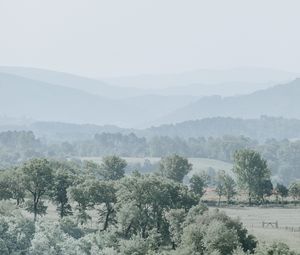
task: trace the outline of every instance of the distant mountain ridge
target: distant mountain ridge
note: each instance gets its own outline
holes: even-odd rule
[[[0,116],[7,116],[15,118],[27,118],[42,121],[66,122],[83,124],[88,123],[103,125],[107,124],[132,127],[144,126],[149,122],[192,102],[195,98],[183,96],[169,97],[147,95],[138,97],[114,99],[90,93],[76,88],[72,88],[47,82],[21,76],[0,72]]]
[[[102,79],[107,83],[120,86],[140,87],[142,83],[144,88],[152,89],[155,93],[163,95],[181,95],[185,94],[203,96],[219,95],[222,96],[232,96],[251,93],[255,91],[267,88],[280,83],[286,83],[293,80],[299,76],[299,74],[285,71],[264,68],[242,67],[244,68],[220,69],[202,69],[175,74],[166,74],[142,75],[123,77],[117,77],[109,79]]]
[[[32,119],[38,121],[63,122],[82,124],[113,125],[128,128],[142,128],[199,119],[215,117],[252,118],[258,118],[262,115],[289,118],[300,119],[300,79],[296,79],[291,82],[256,91],[252,93],[238,96],[224,97],[220,96],[198,97],[194,95],[183,95],[184,89],[180,95],[176,95],[177,92],[171,95],[149,94],[142,94],[135,96],[130,92],[131,88],[116,87],[91,79],[63,73],[37,69],[0,67],[0,116],[7,116],[19,119]],[[106,96],[111,93],[120,94],[114,97]],[[90,86],[99,90],[93,92]],[[142,92],[133,88],[134,91]],[[10,71],[10,74],[3,71]]]
[[[173,123],[204,118],[213,117],[253,118],[258,118],[262,115],[290,118],[300,119],[300,79],[298,78],[293,81],[286,84],[277,85],[264,90],[260,90],[250,94],[246,95],[231,97],[219,97],[221,96],[205,97],[200,99],[158,120],[158,123],[164,122],[165,123]]]
[[[283,71],[264,68],[240,68],[213,70],[209,70],[203,69],[175,74],[153,74],[122,77],[95,79],[67,73],[36,68],[0,66],[0,72],[11,74],[39,81],[82,90],[83,91],[105,97],[118,99],[123,98],[149,95],[172,96],[210,96],[214,95],[227,96],[231,96],[251,93],[257,90],[265,89],[280,83],[286,83],[298,77],[299,74]]]
[[[77,75],[62,72],[40,69],[36,68],[16,67],[12,67],[0,66],[0,72],[18,76],[42,82],[61,86],[73,89],[77,89],[88,93],[110,98],[115,99],[144,95],[145,91],[135,88],[114,86],[98,80]]]

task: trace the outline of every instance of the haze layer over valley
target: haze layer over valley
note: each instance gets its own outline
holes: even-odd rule
[[[103,81],[65,73],[32,68],[12,67],[0,67],[0,115],[18,119],[25,118],[37,121],[44,121],[65,122],[83,124],[112,125],[129,128],[145,128],[155,125],[168,124],[210,117],[258,118],[262,115],[291,118],[299,118],[300,114],[297,99],[300,95],[298,75],[296,74],[266,69],[239,69],[210,71],[206,70],[180,74],[165,75],[140,76],[128,78],[119,78]],[[142,88],[137,88],[140,83],[148,84]],[[162,89],[155,88],[159,84]]]

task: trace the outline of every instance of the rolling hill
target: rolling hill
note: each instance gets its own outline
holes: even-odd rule
[[[0,72],[0,116],[7,116],[20,119],[25,118],[41,121],[66,122],[85,124],[89,123],[101,125],[109,124],[112,125],[118,125],[124,127],[145,127],[146,123],[150,122],[154,119],[161,117],[193,101],[194,97],[180,96],[168,97],[151,95],[147,95],[136,97],[114,99],[86,92],[80,89],[74,88],[64,86],[11,74]],[[121,88],[120,93],[123,93]]]
[[[240,68],[220,70],[207,70],[203,69],[175,74],[164,74],[142,75],[126,77],[104,78],[100,80],[67,73],[36,68],[7,66],[0,66],[0,72],[11,74],[39,81],[76,89],[105,97],[118,99],[123,98],[143,96],[147,95],[174,96],[180,96],[184,95],[193,96],[206,96],[219,95],[224,97],[251,93],[258,90],[265,89],[277,84],[289,82],[299,76],[298,74],[289,72],[264,68]]]
[[[205,118],[222,116],[222,117],[245,118],[257,118],[263,115],[280,117],[300,119],[300,78],[286,84],[278,85],[272,87],[264,90],[260,90],[250,94],[246,95],[230,97],[225,97],[215,96],[202,98],[162,118],[157,121],[159,123],[172,123]]]
[[[29,119],[37,121],[56,122],[62,122],[82,124],[113,125],[128,128],[145,128],[152,126],[215,117],[250,118],[259,118],[261,115],[300,119],[300,79],[281,85],[277,85],[269,88],[245,95],[225,97],[218,96],[200,97],[193,95],[185,95],[191,93],[190,86],[186,86],[187,94],[182,87],[180,92],[168,95],[154,94],[142,94],[147,92],[137,89],[114,86],[95,80],[74,75],[38,69],[26,68],[0,67],[0,116],[7,116],[18,119]],[[224,80],[232,78],[229,74],[223,73]],[[287,76],[281,77],[275,75],[273,79],[287,78]],[[236,79],[241,79],[239,74]]]
[[[136,96],[145,95],[146,93],[145,91],[135,88],[114,86],[98,80],[67,73],[36,68],[18,67],[14,67],[0,66],[0,72],[18,76],[45,83],[57,85],[73,89],[77,89],[88,93],[110,98],[117,99]]]
[[[175,74],[153,74],[123,77],[119,77],[103,80],[108,83],[119,86],[125,86],[151,89],[153,93],[161,95],[185,95],[210,96],[214,95],[227,96],[232,96],[251,93],[257,90],[265,89],[277,84],[284,83],[291,81],[299,76],[299,74],[283,71],[265,68],[242,67],[244,68],[222,69],[202,69]]]

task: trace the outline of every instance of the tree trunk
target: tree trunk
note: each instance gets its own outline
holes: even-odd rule
[[[127,238],[132,225],[132,221],[127,228],[125,232],[125,237]]]
[[[107,211],[104,224],[103,231],[104,231],[108,228],[109,218],[109,217],[113,211],[113,207],[112,209],[109,203],[106,204]]]
[[[249,206],[251,206],[252,205],[251,194],[249,191],[248,196],[249,202]]]
[[[62,219],[64,216],[64,206],[61,202],[60,211],[60,218]]]
[[[34,209],[33,207],[34,213],[34,221],[36,221],[37,217],[37,203],[38,202],[34,201]]]
[[[34,218],[34,222],[36,222],[37,216],[37,210],[38,212],[37,206],[38,198],[37,200],[37,196],[38,195],[34,194],[33,205]]]

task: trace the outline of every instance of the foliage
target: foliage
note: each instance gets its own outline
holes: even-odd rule
[[[231,199],[236,195],[236,185],[235,180],[228,174],[224,172],[226,171],[219,171],[217,177],[216,193],[218,194],[219,198],[219,203],[222,196],[225,196],[227,200],[228,205],[229,204]]]
[[[21,172],[17,169],[10,169],[0,173],[0,199],[15,199],[17,203],[17,205],[20,205],[20,203],[24,202],[25,194],[25,189],[22,180],[22,176]]]
[[[175,154],[174,155],[167,157],[163,158],[160,163],[160,172],[162,176],[166,177],[178,182],[182,182],[185,175],[186,175],[192,170],[192,166],[188,161],[187,159],[179,156],[180,155]]]
[[[102,171],[102,176],[103,176],[105,180],[117,180],[122,178],[123,176],[124,178],[125,170],[127,164],[125,160],[120,158],[121,157],[113,156],[107,156],[102,159],[101,169]]]
[[[31,240],[33,237],[35,231],[35,227],[32,221],[26,219],[21,216],[12,216],[10,217],[0,217],[0,248],[1,254],[15,254],[26,255],[28,250],[31,245]]]
[[[49,213],[44,203],[47,199],[64,211],[58,220],[46,217],[33,221],[22,216],[20,205],[6,199],[13,198],[9,186],[1,187],[9,196],[3,195],[0,205],[0,253],[18,255],[41,255],[45,254],[56,255],[115,255],[119,254],[154,255],[244,255],[248,254],[267,255],[296,255],[286,245],[278,243],[268,246],[258,243],[254,236],[250,235],[247,230],[238,219],[232,219],[222,212],[210,209],[204,204],[199,202],[200,198],[198,191],[202,191],[204,181],[206,177],[194,178],[190,187],[176,180],[157,174],[142,174],[138,172],[111,180],[106,180],[93,171],[84,171],[81,165],[74,165],[66,163],[36,159],[28,162],[18,169],[1,173],[4,180],[15,171],[21,176],[20,188],[24,188],[26,192],[26,201],[27,209],[37,215]],[[232,177],[223,172],[218,172],[218,181],[222,182],[222,193],[228,198],[235,193],[235,183]],[[290,192],[298,191],[298,181],[291,185]],[[180,157],[180,166],[189,164],[186,159]],[[73,205],[74,216],[69,216],[71,209]],[[98,224],[96,223],[97,215],[98,211]],[[93,170],[95,165],[90,165]]]
[[[293,251],[291,251],[289,247],[286,244],[282,243],[278,242],[280,243],[274,243],[269,246],[263,245],[259,246],[255,253],[257,255],[298,255]]]
[[[72,215],[72,211],[67,194],[67,189],[71,186],[72,186],[74,179],[72,175],[67,170],[59,168],[55,171],[53,181],[53,185],[51,189],[51,193],[50,195],[52,200],[57,206],[57,210],[61,218],[66,217],[64,216]]]
[[[36,220],[38,214],[44,214],[46,209],[43,205],[42,200],[42,196],[49,192],[52,186],[53,180],[53,172],[49,165],[49,161],[45,159],[34,159],[25,163],[22,168],[23,176],[23,184],[26,191],[31,194],[32,200],[27,203],[27,210],[34,214],[34,220]]]
[[[264,201],[264,195],[269,193],[269,189],[265,189],[266,185],[266,181],[270,183],[270,171],[268,168],[266,160],[264,160],[258,152],[251,150],[241,150],[236,152],[235,157],[234,164],[234,168],[233,170],[237,176],[240,186],[243,190],[247,191],[250,205],[253,198],[259,201]]]
[[[126,238],[135,234],[139,234],[144,238],[148,236],[151,230],[156,229],[164,238],[168,238],[168,224],[165,213],[171,209],[181,208],[187,210],[198,202],[198,199],[188,191],[187,187],[183,186],[183,185],[159,176],[151,175],[145,175],[141,176],[136,176],[126,177],[121,180],[117,193],[117,202],[120,209],[117,214],[122,232]]]
[[[300,197],[300,182],[298,181],[294,182],[289,186],[289,192],[290,196],[292,196],[294,200],[299,199]]]
[[[191,190],[201,198],[205,193],[205,187],[206,189],[208,185],[208,181],[209,177],[208,178],[207,174],[206,174],[202,172],[201,174],[196,174],[191,177],[190,182],[190,186]]]
[[[85,182],[83,182],[73,186],[69,187],[68,192],[69,197],[71,201],[75,202],[77,204],[76,209],[77,209],[76,214],[77,221],[80,222],[81,225],[88,222],[88,221],[92,218],[88,215],[87,210],[90,205],[90,199],[89,195],[88,187]]]
[[[289,192],[288,188],[285,185],[281,184],[278,183],[275,188],[276,195],[281,197],[282,200],[286,197],[288,196]]]
[[[237,247],[241,246],[246,251],[253,251],[256,246],[256,242],[252,238],[242,226],[239,222],[232,220],[225,215],[216,211],[211,214],[204,211],[202,214],[194,214],[194,219],[190,219],[186,222],[183,230],[182,241],[178,250],[184,252],[181,254],[213,254],[214,252],[218,252],[218,254],[232,254]]]

